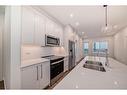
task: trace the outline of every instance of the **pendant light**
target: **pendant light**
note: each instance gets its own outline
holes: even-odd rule
[[[103,6],[105,9],[105,30],[108,30],[107,20],[108,20],[107,7],[107,5],[103,5]]]

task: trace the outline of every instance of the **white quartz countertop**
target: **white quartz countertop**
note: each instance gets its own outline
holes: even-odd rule
[[[127,89],[127,65],[125,65],[111,58],[109,58],[109,63],[110,67],[105,67],[106,71],[107,72],[95,71],[97,70],[88,69],[83,67],[83,63],[84,65],[86,60],[101,61],[103,64],[103,66],[105,62],[105,58],[103,57],[98,57],[88,56],[84,58],[65,78],[62,78],[64,79],[53,88],[56,89]]]
[[[38,58],[36,59],[25,60],[21,62],[21,68],[33,65],[40,63],[46,62],[47,61],[51,61],[45,58]]]

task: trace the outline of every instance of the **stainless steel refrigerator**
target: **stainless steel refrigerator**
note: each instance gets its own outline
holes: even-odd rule
[[[69,52],[69,70],[71,70],[75,65],[75,42],[71,41],[69,41],[68,45],[69,43],[68,47],[69,49],[68,48]]]

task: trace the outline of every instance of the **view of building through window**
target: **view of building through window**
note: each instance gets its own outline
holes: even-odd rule
[[[97,51],[102,52],[107,49],[108,49],[108,44],[105,40],[105,42],[94,42],[93,47],[93,52],[99,52]]]
[[[89,47],[89,44],[90,43],[86,42],[84,44],[84,54],[87,55],[88,53],[89,48],[88,50]]]

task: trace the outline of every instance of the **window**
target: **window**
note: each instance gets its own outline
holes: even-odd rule
[[[89,46],[88,42],[85,42],[84,45],[84,54],[87,55],[88,53],[88,44]]]
[[[104,50],[108,49],[108,43],[106,42],[94,42],[93,47],[93,52],[99,52],[97,51],[101,52],[104,52]]]

